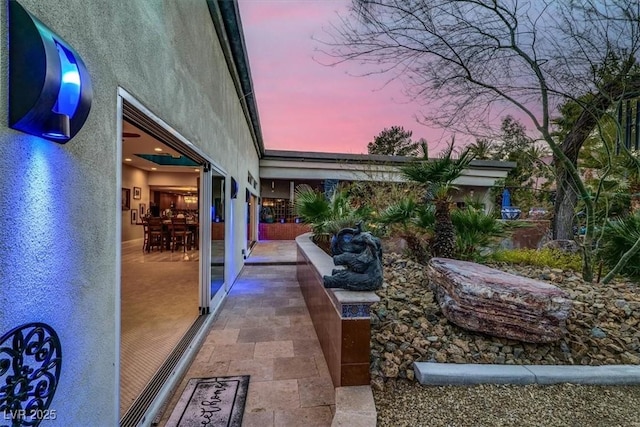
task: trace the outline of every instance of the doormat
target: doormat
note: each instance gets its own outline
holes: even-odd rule
[[[247,394],[250,376],[236,376],[205,378],[196,378],[190,379],[165,427],[216,427],[220,426],[237,427],[241,426]]]

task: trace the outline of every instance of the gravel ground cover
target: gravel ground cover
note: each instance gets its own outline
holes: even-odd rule
[[[378,427],[422,426],[437,427],[505,426],[576,427],[640,427],[640,387],[619,386],[615,387],[583,386],[566,384],[547,386],[530,385],[524,386],[509,386],[481,385],[469,387],[450,386],[442,387],[424,387],[414,382],[398,381],[392,389],[373,391],[378,415]]]
[[[380,425],[481,426],[523,425],[540,426],[640,426],[640,387],[603,387],[570,385],[536,386],[423,387],[414,380],[412,365],[414,361],[432,361],[444,363],[551,364],[597,365],[612,364],[640,364],[640,293],[636,283],[620,281],[606,285],[584,283],[578,273],[546,268],[495,265],[501,270],[552,283],[568,292],[573,303],[565,337],[556,343],[544,344],[529,344],[467,331],[447,321],[442,314],[430,289],[425,267],[398,254],[384,254],[384,287],[377,292],[382,301],[372,307],[371,372]]]

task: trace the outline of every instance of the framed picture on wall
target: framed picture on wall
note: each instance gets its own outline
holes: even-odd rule
[[[138,211],[134,209],[132,209],[131,212],[131,224],[136,224],[138,219]]]
[[[128,188],[122,188],[122,210],[129,210],[130,208],[130,189]]]
[[[146,205],[144,203],[140,203],[139,206],[139,216],[142,217],[145,215],[146,211]]]
[[[137,187],[133,187],[133,198],[134,200],[138,200],[142,198],[141,193],[141,188]]]

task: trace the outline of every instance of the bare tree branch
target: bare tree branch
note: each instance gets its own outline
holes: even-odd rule
[[[496,113],[519,111],[526,116],[551,149],[559,172],[558,189],[562,200],[556,213],[564,231],[571,223],[578,195],[584,200],[588,216],[594,209],[578,169],[577,157],[582,145],[601,119],[619,99],[640,95],[640,71],[637,64],[640,45],[640,7],[637,3],[623,0],[528,0],[353,0],[351,18],[343,17],[338,25],[333,26],[323,52],[333,65],[355,61],[364,66],[364,74],[385,73],[403,83],[407,97],[421,104],[425,121],[456,131],[468,131],[496,123]],[[562,140],[558,141],[554,122],[559,107],[571,100],[583,109]],[[589,102],[580,102],[588,94]]]

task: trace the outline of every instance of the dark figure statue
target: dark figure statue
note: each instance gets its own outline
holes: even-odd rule
[[[372,291],[380,288],[383,282],[382,265],[382,252],[380,240],[369,233],[361,231],[361,224],[357,223],[356,228],[344,228],[332,239],[331,248],[335,265],[347,267],[341,270],[334,269],[331,276],[324,276],[324,287],[329,288],[340,288],[359,291]]]

